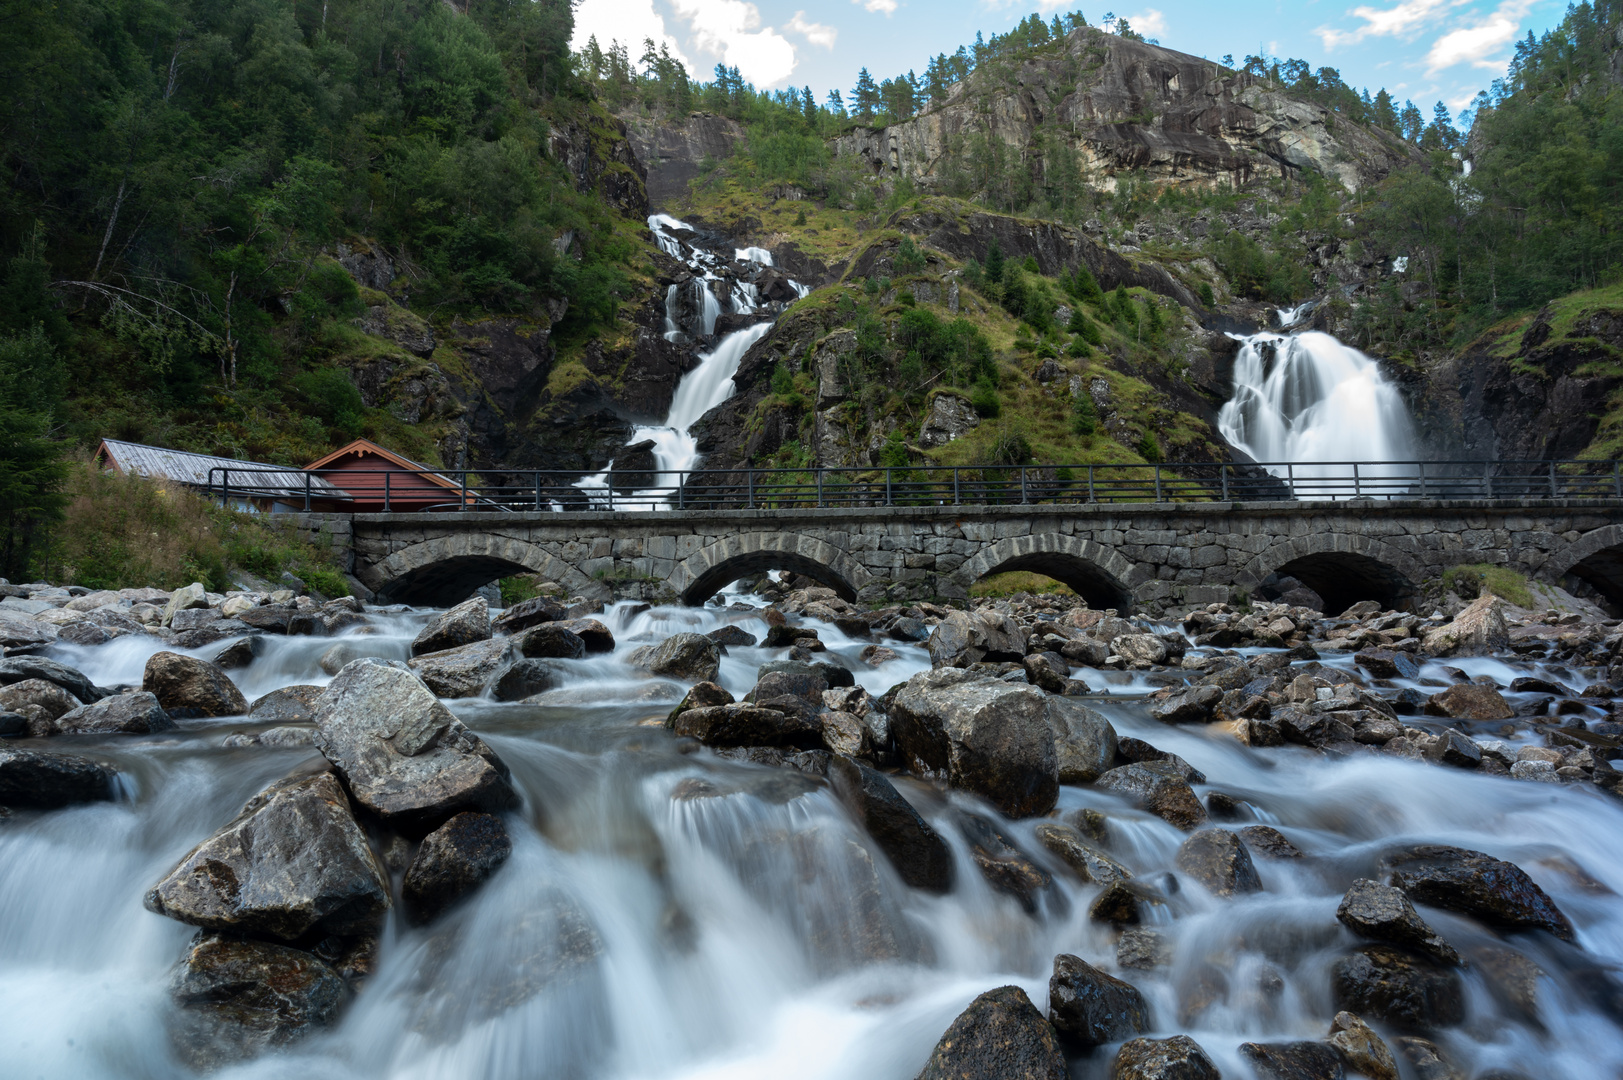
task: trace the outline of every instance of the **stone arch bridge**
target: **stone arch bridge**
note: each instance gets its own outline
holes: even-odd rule
[[[299,526],[347,550],[348,568],[364,585],[388,600],[427,604],[453,604],[492,580],[528,571],[557,582],[571,594],[603,599],[629,595],[698,605],[737,578],[768,570],[796,571],[824,583],[846,598],[873,602],[962,597],[983,576],[1016,569],[1042,573],[1072,586],[1094,606],[1147,610],[1228,599],[1238,589],[1253,593],[1274,575],[1291,575],[1323,595],[1331,609],[1366,598],[1401,607],[1423,585],[1454,565],[1483,563],[1514,568],[1532,579],[1591,588],[1623,606],[1623,502],[1401,501],[961,506],[593,513],[482,513],[292,515]]]

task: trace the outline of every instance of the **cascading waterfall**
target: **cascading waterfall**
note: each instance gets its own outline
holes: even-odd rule
[[[1227,441],[1259,462],[1313,466],[1291,470],[1296,478],[1344,477],[1352,475],[1352,465],[1328,466],[1317,463],[1359,463],[1359,476],[1384,476],[1378,463],[1413,459],[1417,447],[1408,410],[1397,388],[1384,376],[1375,360],[1324,332],[1305,331],[1292,334],[1265,332],[1244,337],[1234,365],[1234,393],[1219,413],[1218,428]],[[1307,305],[1278,313],[1286,329],[1306,315]]]

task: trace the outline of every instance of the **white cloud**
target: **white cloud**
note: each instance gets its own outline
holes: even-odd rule
[[[1495,11],[1474,25],[1454,30],[1435,41],[1425,59],[1426,70],[1429,75],[1461,63],[1470,63],[1473,67],[1503,72],[1508,64],[1505,58],[1489,59],[1487,55],[1498,51],[1517,37],[1521,21],[1532,5],[1532,0],[1506,0]]]
[[[1126,16],[1130,25],[1135,32],[1147,36],[1159,36],[1165,34],[1167,28],[1165,16],[1159,9],[1147,8],[1142,13]],[[1069,0],[1061,0],[1062,4]]]
[[[762,87],[770,87],[787,79],[793,72],[797,62],[795,47],[773,28],[760,29],[762,18],[755,4],[739,0],[671,0],[672,8],[690,25],[696,49],[719,57],[723,63],[737,68],[746,80]]]
[[[1420,32],[1429,24],[1441,21],[1454,8],[1468,0],[1405,0],[1392,8],[1356,7],[1349,14],[1364,21],[1363,25],[1351,31],[1342,31],[1327,26],[1315,30],[1327,50],[1358,43],[1371,36],[1388,36],[1411,37]]]
[[[606,52],[614,41],[623,41],[634,64],[642,55],[642,42],[650,38],[657,45],[664,44],[688,69],[690,74],[697,75],[697,70],[689,59],[683,55],[675,38],[667,32],[663,18],[655,9],[652,0],[583,0],[576,9],[571,49],[582,50],[590,38],[595,36],[601,48]]]
[[[810,44],[822,46],[830,50],[834,49],[838,32],[836,28],[808,21],[804,17],[804,11],[796,11],[787,25],[786,29],[804,36]]]
[[[888,16],[894,13],[898,8],[898,0],[852,0],[853,3],[862,5],[869,13],[879,13]]]

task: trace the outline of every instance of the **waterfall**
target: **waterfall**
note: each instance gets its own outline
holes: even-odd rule
[[[1232,398],[1220,410],[1218,427],[1225,440],[1257,461],[1270,464],[1343,463],[1341,467],[1294,469],[1296,478],[1351,476],[1351,463],[1362,465],[1411,459],[1417,453],[1412,425],[1402,396],[1372,358],[1325,333],[1311,331],[1292,334],[1265,332],[1238,339],[1243,342],[1234,365]],[[1300,320],[1303,308],[1280,312],[1281,322]],[[1360,476],[1381,476],[1382,469],[1360,469]]]

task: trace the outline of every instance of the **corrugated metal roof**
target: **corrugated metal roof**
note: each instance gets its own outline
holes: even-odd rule
[[[281,467],[119,441],[105,438],[101,444],[114,465],[126,474],[168,479],[196,487],[218,486],[227,481],[233,493],[279,497],[290,496],[303,497],[307,489],[325,499],[350,499],[349,494],[326,480],[295,468]]]

